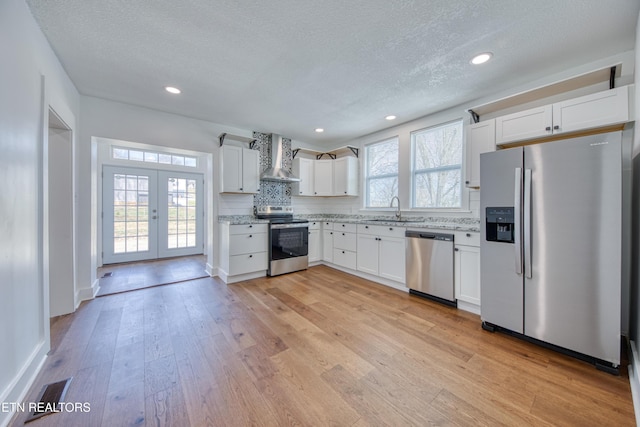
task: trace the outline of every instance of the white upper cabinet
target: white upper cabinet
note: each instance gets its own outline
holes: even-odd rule
[[[220,165],[221,193],[257,193],[259,188],[259,175],[260,171],[259,158],[259,151],[228,145],[223,145],[220,150]]]
[[[629,86],[621,87],[600,92],[499,117],[495,118],[496,134],[496,144],[499,145],[529,140],[559,134],[592,129],[624,123],[629,120]]]
[[[300,177],[300,181],[293,183],[292,190],[292,195],[307,196],[314,196],[314,168],[315,160],[304,158],[295,158],[293,161],[293,165],[292,169],[295,176]]]
[[[495,151],[495,119],[489,120],[469,125],[466,132],[466,176],[465,183],[467,187],[480,187],[480,154],[491,151]]]
[[[314,184],[314,196],[333,196],[333,174],[334,160],[316,160],[314,167],[314,176],[313,180]]]
[[[552,134],[552,104],[540,107],[531,109],[499,117],[495,119],[495,130],[496,128],[495,142],[499,145],[504,143],[532,139],[546,136]]]
[[[590,129],[627,122],[629,119],[629,103],[628,86],[621,87],[553,104],[553,130],[554,134]]]
[[[356,196],[358,193],[358,159],[354,157],[344,157],[334,160],[333,172],[334,194],[336,196]]]
[[[294,184],[292,188],[293,195],[302,196],[356,196],[358,193],[358,158],[349,156],[335,159],[325,159],[317,160],[306,158],[295,158],[293,162],[293,172],[300,178],[300,182]]]

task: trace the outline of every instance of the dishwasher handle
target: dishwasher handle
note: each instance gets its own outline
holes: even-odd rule
[[[435,233],[407,230],[405,233],[405,237],[412,238],[417,238],[434,240],[449,241],[454,241],[454,234]]]

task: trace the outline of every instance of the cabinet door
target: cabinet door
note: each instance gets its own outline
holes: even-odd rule
[[[329,262],[333,262],[333,230],[323,230],[322,254],[323,261]]]
[[[503,144],[547,136],[552,134],[552,105],[548,105],[531,109],[499,117],[495,119],[496,133],[496,144]]]
[[[339,196],[356,196],[358,193],[357,182],[358,184],[358,160],[354,157],[342,157],[344,158],[339,158],[334,161],[334,195]]]
[[[495,125],[495,119],[485,121],[467,126],[466,139],[466,178],[465,183],[467,187],[480,187],[480,154],[491,151],[495,151],[496,140]]]
[[[242,147],[223,145],[221,148],[220,162],[221,184],[221,192],[243,192],[243,164]]]
[[[399,282],[405,283],[405,238],[387,237],[381,237],[379,243],[379,267],[379,276]]]
[[[357,270],[376,275],[378,275],[378,237],[373,235],[363,234],[358,234],[357,239]]]
[[[319,196],[333,196],[333,168],[334,160],[316,160],[314,167],[314,195]]]
[[[558,134],[562,133],[595,128],[610,125],[627,122],[629,118],[628,109],[628,86],[623,86],[618,88],[584,96],[577,98],[553,104],[553,132]]]
[[[306,196],[314,196],[314,160],[303,158],[296,158],[293,162],[293,173],[300,178],[299,182],[293,184],[292,189],[293,195]]]
[[[260,162],[259,156],[260,154],[258,150],[242,149],[242,191],[246,193],[257,193],[259,188]]]
[[[480,248],[477,247],[457,245],[454,255],[455,273],[455,282],[456,298],[460,300],[480,306]]]
[[[321,260],[321,249],[320,230],[317,229],[309,231],[308,248],[308,262],[314,262]]]

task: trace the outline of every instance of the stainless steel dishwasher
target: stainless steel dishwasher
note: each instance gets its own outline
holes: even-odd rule
[[[406,284],[412,294],[429,298],[448,305],[457,306],[454,289],[454,235],[428,232],[407,230],[405,234],[406,238]]]

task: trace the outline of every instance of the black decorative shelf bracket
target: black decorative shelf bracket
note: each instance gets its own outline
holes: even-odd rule
[[[359,150],[358,148],[349,146],[348,148],[349,148],[356,157],[357,159],[359,156]]]
[[[295,159],[300,149],[299,148],[297,149],[292,149],[292,159]]]
[[[475,112],[471,109],[468,110],[468,111],[471,116],[474,123],[479,123],[480,119],[480,116]]]
[[[226,133],[222,133],[219,137],[219,146],[222,147],[224,142],[225,136],[226,138]]]
[[[617,67],[616,66],[612,66],[610,70],[609,88],[612,89],[616,88],[615,87],[615,77],[617,69]]]

